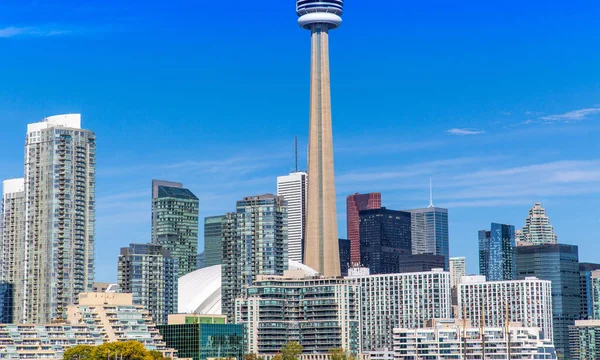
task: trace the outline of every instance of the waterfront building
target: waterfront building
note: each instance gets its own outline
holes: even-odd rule
[[[444,269],[447,271],[449,267],[449,241],[448,218],[448,210],[443,208],[435,207],[431,201],[430,207],[424,208],[407,210],[411,215],[411,224],[412,254],[428,254],[445,256],[445,264]]]
[[[153,180],[152,185],[152,243],[161,245],[170,252],[171,256],[176,260],[178,268],[177,276],[182,276],[196,269],[198,248],[198,225],[199,199],[188,189],[184,188],[181,183]]]
[[[342,21],[341,16],[343,12],[343,0],[296,0],[296,12],[299,17],[298,24],[304,29],[311,31],[310,104],[310,115],[308,157],[308,191],[305,246],[303,259],[305,264],[326,276],[340,276],[335,184],[334,179],[334,170],[329,61],[329,31],[339,27]]]
[[[289,341],[297,341],[302,345],[304,353],[314,355],[326,355],[331,348],[341,348],[350,354],[359,354],[361,349],[360,324],[360,294],[358,286],[340,277],[323,277],[311,275],[301,270],[287,270],[283,276],[267,275],[259,275],[253,285],[248,287],[247,294],[237,298],[235,306],[235,323],[244,325],[247,332],[247,348],[245,352],[269,357],[277,354],[283,345]]]
[[[223,313],[233,319],[235,301],[236,297],[244,294],[246,288],[253,283],[258,275],[282,275],[288,264],[287,251],[287,207],[283,197],[270,194],[246,197],[236,203],[236,213],[228,213],[223,223],[223,253],[222,276],[223,281],[222,290],[222,305]]]
[[[361,262],[362,266],[368,267],[371,274],[376,274],[399,273],[399,263],[401,255],[407,255],[411,253],[411,214],[407,212],[390,210],[383,207],[378,209],[366,210],[360,211],[360,242]]]
[[[394,359],[399,360],[419,360],[424,359],[433,360],[456,359],[468,360],[493,359],[557,359],[553,344],[550,340],[544,339],[539,329],[534,327],[524,327],[517,323],[512,323],[507,326],[491,327],[473,327],[460,320],[437,320],[434,326],[419,329],[411,328],[397,328],[393,329]]]
[[[2,221],[5,225],[1,243],[3,267],[0,277],[4,299],[9,296],[3,307],[2,315],[5,319],[12,302],[12,321],[16,323],[46,323],[64,320],[67,306],[76,301],[77,294],[91,290],[94,277],[95,174],[96,138],[93,132],[81,128],[81,114],[49,116],[40,122],[28,125],[25,143],[24,178],[4,181]]]
[[[574,324],[574,321],[579,319],[581,308],[581,298],[578,256],[578,247],[573,245],[547,243],[545,244],[517,247],[517,271],[519,279],[535,276],[539,279],[548,280],[552,282],[552,307],[554,331],[554,343],[558,354],[566,354],[568,350],[569,334],[569,326]]]
[[[353,266],[361,264],[360,239],[360,211],[364,210],[377,209],[381,208],[381,194],[377,192],[373,192],[366,194],[361,194],[357,193],[350,195],[346,198],[346,218],[347,234],[351,249],[350,261]]]
[[[516,258],[515,233],[514,226],[505,224],[491,223],[491,231],[483,230],[479,231],[479,260],[480,274],[486,276],[487,281],[497,281],[512,280],[516,279]]]
[[[308,175],[304,172],[293,172],[286,176],[279,176],[277,179],[277,195],[283,197],[287,204],[288,224],[288,258],[301,263],[303,259],[304,241],[306,234],[306,214],[308,194]]]
[[[222,316],[199,315],[195,314],[178,314],[169,316],[168,324],[164,325],[159,325],[158,328],[167,346],[176,350],[178,358],[182,358],[196,360],[219,359],[236,359],[241,360],[245,354],[243,326],[238,324],[227,324],[226,317]]]
[[[529,211],[529,214],[525,221],[525,225],[521,230],[517,231],[516,237],[518,246],[536,245],[548,243],[553,244],[557,244],[557,237],[546,213],[546,211],[538,201]]]
[[[222,239],[223,221],[225,221],[225,215],[219,215],[215,216],[205,217],[204,222],[204,251],[203,260],[204,258],[203,266],[208,267],[222,264],[223,254]]]
[[[163,324],[167,322],[168,314],[177,313],[178,278],[177,273],[177,262],[165,248],[157,244],[130,244],[130,247],[122,248],[118,260],[118,285],[120,290],[125,293],[131,293],[133,297],[133,304],[144,306],[157,324]]]
[[[342,276],[348,276],[348,270],[350,266],[351,252],[351,245],[349,240],[345,239],[339,239],[340,266]]]
[[[569,326],[569,360],[591,360],[600,359],[600,320],[576,320],[573,325]]]
[[[435,318],[450,318],[451,314],[450,285],[450,274],[440,269],[428,272],[392,274],[369,275],[367,270],[362,272],[360,268],[351,269],[358,275],[352,275],[346,278],[349,282],[358,285],[360,292],[362,352],[370,352],[385,348],[392,348],[392,330],[397,327],[408,328],[419,328],[424,326],[425,321]]]
[[[511,322],[518,322],[527,327],[540,327],[542,339],[553,340],[554,334],[552,311],[552,289],[550,281],[542,280],[532,277],[521,280],[501,281],[485,281],[485,276],[465,276],[459,285],[458,292],[458,314],[457,318],[469,320],[474,326],[499,327],[505,326],[507,319]]]

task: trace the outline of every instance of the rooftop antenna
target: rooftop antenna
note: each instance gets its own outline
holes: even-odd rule
[[[429,185],[430,189],[430,202],[428,206],[428,208],[432,208],[434,207],[433,200],[432,183],[431,177],[430,179],[430,187]]]
[[[295,159],[295,172],[298,172],[298,141],[297,136],[295,136],[294,141]]]

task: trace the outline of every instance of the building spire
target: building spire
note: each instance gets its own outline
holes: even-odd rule
[[[432,181],[430,177],[430,182],[429,186],[430,190],[430,202],[428,206],[428,208],[432,208],[434,207],[433,200],[432,183]]]

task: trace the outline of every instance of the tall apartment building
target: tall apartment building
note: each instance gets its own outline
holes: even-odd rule
[[[573,360],[585,360],[600,359],[600,320],[577,320],[573,325],[569,326],[569,355],[568,359]]]
[[[546,243],[546,244],[517,247],[517,271],[519,280],[532,276],[552,282],[552,306],[554,330],[554,341],[557,353],[562,354],[567,354],[569,340],[568,327],[578,320],[581,312],[581,298],[578,256],[578,246]]]
[[[596,278],[600,277],[600,268],[600,264],[588,263],[579,263],[580,291],[581,302],[579,319],[586,320],[590,320],[594,319],[594,290],[592,286],[592,273],[596,273],[595,279]],[[600,301],[600,293],[596,297],[596,301]],[[600,313],[598,316],[600,320]]]
[[[536,245],[548,243],[554,244],[557,243],[557,237],[546,213],[546,211],[538,201],[529,211],[529,214],[525,222],[525,226],[516,233],[517,242],[521,245]]]
[[[308,276],[301,270],[287,270],[283,276],[258,276],[254,284],[248,288],[247,295],[238,297],[235,304],[235,323],[245,325],[247,340],[247,353],[255,353],[261,356],[272,356],[279,353],[282,346],[289,341],[297,341],[302,345],[304,354],[326,355],[331,348],[341,348],[350,354],[358,354],[361,348],[360,331],[360,300],[358,286],[339,277],[335,278]]]
[[[133,304],[132,293],[103,293],[92,292],[79,294],[79,304],[68,306],[68,324],[86,324],[102,335],[104,342],[122,342],[134,340],[143,344],[146,349],[160,351],[164,356],[173,357],[174,353],[173,349],[168,349],[157,327],[148,311],[142,306]]]
[[[451,282],[452,302],[453,306],[458,304],[458,296],[457,292],[458,290],[458,286],[460,283],[463,276],[466,276],[466,257],[450,257],[450,266]]]
[[[360,292],[362,352],[369,352],[385,348],[392,348],[392,330],[397,327],[408,328],[419,328],[424,326],[425,321],[436,318],[451,318],[450,283],[450,274],[440,269],[429,272],[373,275],[363,274],[346,278],[349,282],[358,285]]]
[[[356,193],[347,197],[346,201],[347,233],[351,248],[351,265],[355,265],[360,264],[361,260],[360,243],[360,211],[364,210],[377,209],[381,208],[381,193],[376,192],[365,194],[360,194]]]
[[[199,199],[188,189],[184,188],[181,183],[153,180],[152,185],[152,243],[161,245],[168,250],[177,262],[178,268],[178,276],[182,276],[197,269],[198,237],[198,227]]]
[[[463,324],[462,320],[437,320],[433,326],[421,329],[405,328],[397,328],[393,329],[394,349],[394,359],[411,360],[419,360],[424,359],[433,360],[456,359],[468,360],[493,359],[557,359],[552,342],[543,338],[538,328],[524,327],[515,324],[499,327],[472,327],[468,324]]]
[[[178,301],[178,289],[177,262],[162,245],[154,244],[130,244],[130,247],[122,248],[118,260],[118,285],[121,291],[127,293],[133,293],[133,305],[140,305],[147,309],[156,323],[161,324],[167,323],[168,315],[177,313]]]
[[[222,238],[223,222],[225,219],[225,215],[218,215],[216,216],[205,217],[204,222],[204,266],[208,267],[222,264],[223,255]]]
[[[399,270],[400,256],[410,254],[411,252],[411,214],[407,212],[391,210],[383,208],[368,210],[363,210],[359,212],[360,220],[360,244],[361,264],[370,269],[371,274],[380,274],[397,273]]]
[[[406,210],[411,213],[412,249],[412,254],[428,254],[444,256],[446,264],[444,268],[447,271],[449,267],[449,241],[448,218],[448,210],[443,208],[436,207],[431,204],[426,208]]]
[[[509,322],[518,322],[527,327],[537,327],[541,329],[543,339],[552,340],[554,335],[552,312],[552,293],[551,282],[546,280],[540,280],[534,277],[521,280],[503,281],[485,281],[485,276],[465,276],[459,285],[458,294],[458,314],[457,318],[469,320],[476,327],[482,325],[488,327],[505,327],[507,318]]]
[[[288,255],[289,259],[299,262],[303,262],[304,245],[304,241],[306,234],[306,213],[307,205],[308,175],[304,172],[293,172],[286,176],[279,176],[277,179],[277,195],[282,196],[287,203],[288,225]]]
[[[81,116],[77,114],[51,116],[40,122],[28,124],[25,144],[24,179],[4,182],[3,218],[4,229],[2,238],[3,268],[1,280],[12,293],[12,321],[19,323],[46,323],[63,319],[66,315],[66,307],[77,300],[77,294],[91,290],[94,274],[95,175],[95,136],[93,132],[81,128]]]
[[[25,246],[25,204],[24,179],[12,179],[3,181],[2,203],[1,206],[2,215],[0,219],[0,260],[0,323],[13,323],[13,316],[23,312],[23,293],[21,284],[24,282],[22,267],[24,262]]]
[[[236,212],[227,214],[223,226],[222,298],[223,313],[232,319],[234,315],[235,298],[245,293],[246,288],[252,285],[258,275],[282,275],[288,266],[287,245],[287,210],[286,203],[283,197],[270,194],[246,197],[236,203]]]
[[[515,233],[514,226],[505,224],[491,223],[491,231],[483,230],[479,231],[479,262],[480,274],[486,276],[487,281],[495,281],[512,280],[516,279],[516,258]]]

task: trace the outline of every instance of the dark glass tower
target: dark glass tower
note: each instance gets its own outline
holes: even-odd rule
[[[361,210],[377,209],[381,208],[381,193],[376,193],[360,194],[356,193],[348,196],[346,200],[347,234],[351,249],[350,260],[353,265],[360,263],[360,216],[359,214]]]
[[[397,273],[399,269],[400,256],[411,254],[411,214],[408,212],[389,210],[383,207],[378,209],[360,211],[360,240],[361,264],[369,268],[371,274],[382,274]]]
[[[516,273],[515,228],[511,225],[491,223],[491,231],[483,230],[479,232],[479,254],[480,274],[485,276],[488,281],[516,280]]]
[[[225,221],[225,215],[205,217],[204,222],[204,266],[208,267],[222,264],[222,256],[223,252],[222,243],[222,237],[223,221]]]
[[[348,276],[348,269],[350,265],[351,253],[351,245],[349,240],[345,239],[339,239],[340,266],[342,276]]]

